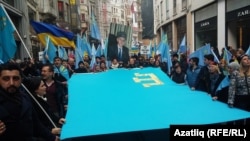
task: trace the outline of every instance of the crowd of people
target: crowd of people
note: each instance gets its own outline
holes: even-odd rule
[[[201,60],[197,57],[188,58],[185,54],[172,54],[172,62],[171,73],[168,72],[167,62],[163,62],[160,54],[148,58],[140,54],[136,54],[129,56],[127,50],[123,48],[117,49],[113,52],[113,56],[109,58],[103,56],[97,56],[93,65],[91,67],[91,59],[87,54],[76,66],[75,58],[70,58],[67,60],[57,57],[54,58],[54,64],[48,63],[44,64],[38,61],[31,59],[27,59],[23,62],[19,59],[5,63],[0,65],[0,140],[14,140],[17,138],[24,141],[44,140],[49,141],[59,140],[62,125],[66,122],[65,117],[67,111],[68,95],[68,86],[67,82],[74,73],[99,73],[114,69],[126,69],[152,67],[161,69],[170,79],[179,84],[187,85],[193,90],[202,91],[210,95],[212,100],[218,100],[222,102],[227,103],[230,108],[234,107],[250,111],[250,57],[241,50],[231,50],[232,57],[228,65],[223,58],[223,54],[217,56],[221,62],[216,62],[213,54],[208,54],[204,55],[204,66],[198,65]],[[124,45],[125,37],[123,34],[117,36],[118,47]],[[226,79],[230,85],[220,88],[220,83]],[[250,124],[249,120],[244,120],[244,123],[238,120],[237,124]]]

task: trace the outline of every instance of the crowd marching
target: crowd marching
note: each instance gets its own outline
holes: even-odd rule
[[[54,58],[54,62],[47,61],[46,63],[32,59],[26,59],[22,62],[20,59],[12,60],[0,65],[0,111],[0,140],[11,140],[18,138],[25,140],[59,140],[59,137],[62,125],[66,122],[65,117],[67,110],[68,95],[67,82],[74,73],[99,73],[107,71],[111,69],[126,69],[152,67],[161,69],[170,79],[179,84],[187,85],[193,90],[202,91],[210,95],[212,100],[218,100],[222,102],[227,103],[229,107],[233,107],[240,108],[250,112],[250,60],[248,55],[242,50],[227,49],[232,53],[231,59],[228,64],[223,58],[223,50],[221,55],[208,54],[204,55],[202,60],[197,57],[190,57],[185,54],[181,54],[175,53],[171,55],[171,60],[172,64],[170,74],[168,70],[168,63],[162,60],[161,53],[152,57],[147,58],[143,55],[137,54],[130,56],[128,51],[124,44],[125,38],[122,33],[117,35],[117,46],[114,47],[108,58],[103,55],[95,57],[94,65],[91,66],[92,58],[86,54],[76,67],[75,57],[69,57],[69,60],[64,60],[58,56]],[[234,121],[233,124],[250,124],[249,120]],[[204,66],[199,65],[199,61],[204,61]],[[219,62],[215,61],[215,57],[219,58]]]

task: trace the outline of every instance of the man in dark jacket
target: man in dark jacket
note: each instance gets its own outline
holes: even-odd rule
[[[126,40],[126,34],[123,32],[118,32],[117,35],[116,39],[117,43],[115,46],[110,46],[108,49],[108,56],[109,60],[114,59],[112,58],[117,58],[119,63],[122,64],[120,63],[125,64],[127,64],[129,60],[129,49],[125,46]]]
[[[204,62],[205,66],[202,66],[202,67],[197,77],[195,85],[195,90],[203,91],[204,92],[209,93],[209,89],[210,75],[208,67],[210,64],[214,63],[214,56],[211,54],[206,54],[208,55],[204,55]]]
[[[0,141],[11,141],[15,140],[24,141],[33,141],[35,137],[41,137],[47,141],[54,141],[59,140],[58,137],[54,136],[47,128],[42,125],[37,116],[33,108],[32,102],[29,95],[25,93],[21,89],[21,83],[22,81],[20,68],[15,64],[7,63],[0,66],[0,119],[4,124],[6,129],[0,136]]]

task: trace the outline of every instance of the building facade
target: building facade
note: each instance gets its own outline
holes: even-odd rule
[[[91,14],[94,13],[97,23],[100,29],[101,36],[104,40],[108,37],[110,30],[110,24],[115,23],[133,27],[135,27],[132,38],[137,41],[140,41],[142,38],[141,34],[142,32],[140,7],[141,0],[102,0],[98,1],[94,0],[24,0],[20,1],[14,0],[0,0],[0,1],[4,6],[13,22],[19,34],[14,33],[17,45],[17,51],[15,57],[22,59],[30,57],[30,54],[34,58],[38,58],[38,52],[43,51],[44,47],[40,43],[37,37],[35,32],[32,28],[32,26],[28,23],[32,20],[54,24],[66,30],[72,31],[76,34],[78,33],[90,35],[90,24]],[[133,21],[132,11],[131,6],[134,2],[134,10],[136,17],[136,25]]]
[[[29,24],[28,11],[28,1],[26,0],[22,1],[10,0],[0,0],[0,3],[5,7],[6,11],[7,12],[15,27],[17,32],[13,34],[15,38],[17,46],[17,52],[15,58],[12,59],[28,57],[29,55],[26,50],[27,49],[30,53],[31,57],[32,55],[31,50],[32,50],[29,33]]]
[[[250,27],[249,29],[250,11],[249,9],[250,5],[250,1],[246,0],[236,1],[238,0],[208,0],[204,1],[196,0],[156,0],[154,4],[155,18],[155,33],[158,34],[158,38],[160,38],[159,34],[160,35],[165,32],[167,33],[169,43],[173,50],[177,50],[183,36],[186,35],[187,37],[187,45],[191,52],[197,49],[207,43],[221,51],[222,48],[230,46],[236,49],[241,48],[246,51],[250,44]]]

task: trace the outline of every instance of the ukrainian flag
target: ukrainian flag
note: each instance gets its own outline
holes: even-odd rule
[[[45,46],[46,46],[46,36],[49,36],[54,45],[66,47],[71,47],[75,48],[75,44],[73,40],[74,36],[75,35],[71,32],[66,31],[54,25],[44,23],[40,22],[31,21],[31,24],[34,29],[36,32],[41,43]]]

